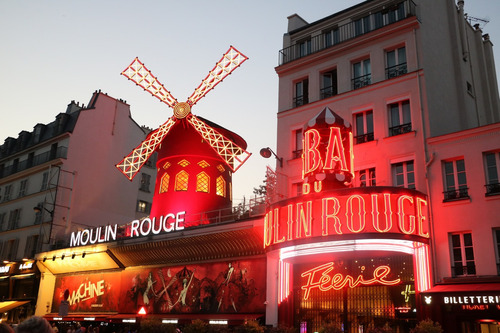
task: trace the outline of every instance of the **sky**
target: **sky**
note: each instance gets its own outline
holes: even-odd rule
[[[83,1],[53,0],[0,0],[0,63],[2,67],[0,77],[0,145],[6,137],[17,137],[22,130],[31,131],[36,124],[52,122],[57,114],[63,112],[72,100],[87,105],[94,91],[99,90],[117,99],[124,99],[130,105],[132,118],[140,125],[156,128],[172,115],[171,109],[119,74],[135,57],[139,58],[179,101],[185,101],[231,45],[250,58],[193,107],[193,112],[237,133],[247,141],[252,156],[233,176],[233,203],[237,204],[254,196],[253,189],[264,183],[266,165],[275,166],[275,160],[262,158],[258,152],[264,147],[270,147],[275,151],[277,132],[278,78],[274,68],[278,65],[278,52],[282,47],[282,38],[287,29],[287,17],[295,13],[310,23],[361,2],[357,0],[256,0],[249,1],[207,0],[176,1],[172,0],[87,0]],[[465,12],[471,16],[489,20],[482,31],[489,33],[494,46],[498,78],[500,63],[500,0],[465,0]]]

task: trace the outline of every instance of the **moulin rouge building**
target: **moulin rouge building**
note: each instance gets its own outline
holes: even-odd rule
[[[252,317],[271,325],[295,326],[303,332],[314,332],[328,322],[348,332],[364,332],[381,326],[405,333],[417,320],[429,317],[440,322],[448,332],[469,332],[496,327],[499,314],[498,246],[500,237],[498,219],[499,125],[498,90],[494,73],[481,68],[492,68],[492,47],[487,35],[464,19],[463,2],[438,2],[369,0],[310,24],[297,15],[291,15],[277,71],[279,78],[279,96],[276,180],[263,214],[241,219],[223,213],[230,205],[230,176],[247,157],[244,141],[231,131],[194,116],[188,111],[197,101],[197,92],[184,104],[178,103],[143,71],[149,92],[180,112],[163,125],[118,166],[130,179],[150,153],[167,145],[168,139],[186,134],[194,153],[159,151],[154,205],[150,218],[107,229],[81,231],[70,248],[38,254],[37,264],[44,273],[36,312],[52,320],[57,318],[106,322],[140,321],[139,310],[144,306],[146,317],[184,324],[196,318],[232,326]],[[68,289],[68,312],[58,315]],[[170,198],[161,205],[161,196]],[[440,49],[439,58],[431,51]]]

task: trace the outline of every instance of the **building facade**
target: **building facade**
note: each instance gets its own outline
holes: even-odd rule
[[[58,114],[52,123],[35,125],[32,132],[22,131],[17,138],[7,138],[0,148],[0,256],[3,261],[1,288],[3,301],[16,300],[23,307],[12,316],[20,312],[25,316],[33,313],[37,293],[40,274],[33,263],[36,253],[67,245],[71,231],[90,226],[101,225],[103,220],[109,223],[147,216],[151,202],[155,175],[154,168],[144,168],[142,179],[132,182],[124,181],[116,173],[113,166],[127,150],[132,148],[135,141],[146,137],[146,130],[137,125],[130,116],[129,105],[100,92],[94,92],[87,108],[72,101],[64,113]],[[109,147],[122,147],[116,151]],[[13,306],[6,303],[7,308]],[[16,316],[9,319],[16,320]]]
[[[405,330],[404,323],[429,317],[440,322],[447,332],[475,332],[486,329],[495,330],[500,317],[497,230],[499,226],[498,183],[498,123],[500,119],[498,89],[491,43],[487,34],[465,16],[464,1],[444,1],[434,2],[369,0],[309,24],[296,14],[288,17],[288,30],[284,35],[279,65],[275,68],[279,78],[279,98],[277,156],[284,158],[283,166],[277,165],[277,190],[279,198],[307,198],[304,188],[304,156],[316,154],[304,135],[310,120],[327,107],[353,126],[354,187],[389,187],[412,189],[424,196],[428,213],[430,257],[427,263],[433,282],[423,288],[406,289],[398,295],[414,297],[415,306],[397,303],[394,290],[390,300],[384,300],[383,291],[359,290],[357,297],[353,291],[339,291],[320,297],[316,303],[296,299],[305,292],[303,286],[295,283],[304,269],[298,266],[294,272],[294,303],[287,315],[277,311],[275,322],[291,322],[310,331],[330,322],[356,333],[384,325]],[[341,253],[333,251],[326,256],[304,255],[305,261],[335,262],[352,260],[388,262],[386,254],[372,251]],[[474,291],[492,301],[477,308],[445,303],[443,299],[474,296]],[[356,242],[369,236],[347,237],[347,241]],[[287,263],[277,255],[277,262]],[[416,274],[410,278],[416,281]]]

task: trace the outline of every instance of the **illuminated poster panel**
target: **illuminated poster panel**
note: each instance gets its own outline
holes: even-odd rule
[[[120,287],[121,280],[119,271],[112,273],[81,274],[79,275],[59,277],[56,280],[52,305],[52,313],[58,313],[60,304],[64,299],[64,294],[66,290],[70,291],[68,300],[69,304],[69,312],[116,312],[118,308],[118,300],[121,288]]]
[[[258,260],[230,261],[217,263],[143,269],[134,269],[123,271],[122,282],[123,291],[120,296],[120,312],[129,313],[137,311],[139,307],[145,306],[148,313],[265,313],[265,292],[266,266],[265,259]]]
[[[52,313],[58,313],[60,304],[64,299],[64,292],[68,290],[69,313],[88,312],[104,312],[135,313],[144,306],[148,314],[187,313],[264,313],[266,296],[266,262],[264,258],[259,259],[181,266],[129,269],[119,272],[86,274],[58,277],[56,281],[52,305]]]

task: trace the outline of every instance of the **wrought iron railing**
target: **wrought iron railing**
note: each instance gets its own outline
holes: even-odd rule
[[[303,96],[300,96],[294,97],[294,102],[293,100],[294,107],[296,107],[304,105],[308,103],[308,99],[307,97],[302,95]]]
[[[499,195],[500,193],[500,183],[493,183],[485,185],[486,189],[486,196]]]
[[[353,90],[361,88],[369,85],[372,83],[371,78],[371,74],[365,74],[367,75],[360,76],[352,79],[352,88]]]
[[[338,94],[337,85],[334,85],[320,89],[320,99],[323,99],[334,96]]]
[[[467,264],[466,265],[460,264],[461,265],[452,266],[452,277],[465,276],[476,275],[476,271],[475,264],[474,262],[467,262]]]
[[[407,73],[407,66],[406,62],[397,65],[386,68],[386,79],[388,79],[396,77],[403,75]]]
[[[394,126],[389,128],[389,136],[394,136],[407,133],[412,131],[412,127],[411,123],[406,123],[408,124],[397,125],[399,126]]]
[[[301,149],[297,150],[292,151],[292,157],[293,159],[297,159],[302,158],[302,156],[303,150]]]
[[[373,141],[374,139],[374,133],[372,132],[373,133],[368,133],[360,135],[355,136],[354,139],[357,145],[358,144],[364,143],[366,142]]]
[[[5,167],[2,169],[0,169],[0,178],[3,178],[30,168],[47,162],[59,158],[67,158],[67,147],[59,147],[54,151],[48,151],[44,153],[33,156],[33,158],[29,158],[20,162],[16,164]]]
[[[465,187],[465,188],[454,189],[448,190],[443,192],[444,196],[444,200],[442,201],[449,201],[460,200],[469,198],[468,190],[469,189]]]
[[[311,38],[306,40],[299,41],[296,43],[279,51],[279,57],[278,64],[282,65],[339,44],[370,32],[400,21],[412,16],[416,16],[416,4],[411,0],[407,0],[397,3],[396,5],[376,11],[365,17],[362,24],[358,21],[353,21],[336,27],[327,31],[323,29],[320,31],[311,32]],[[307,45],[306,49],[303,45]]]

